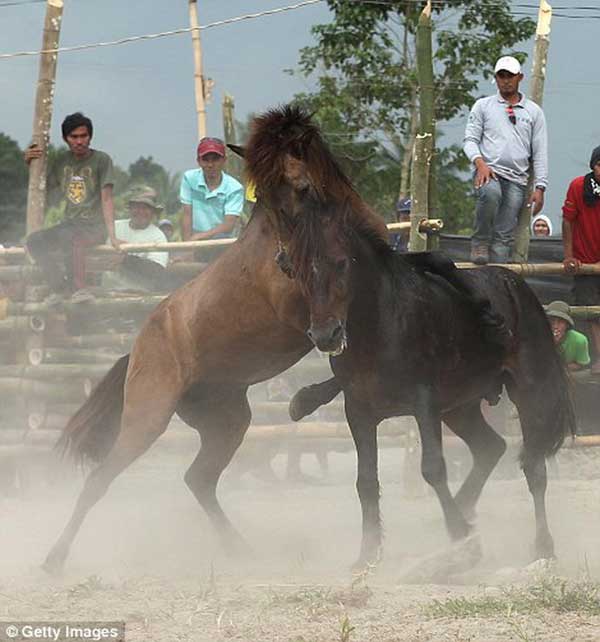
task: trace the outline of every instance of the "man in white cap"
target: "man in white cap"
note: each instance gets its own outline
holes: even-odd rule
[[[497,61],[495,68],[496,94],[476,101],[470,113],[464,139],[464,152],[474,165],[477,202],[471,250],[471,260],[478,264],[509,261],[518,215],[528,196],[527,191],[530,164],[532,160],[534,176],[534,191],[529,197],[532,214],[536,215],[542,210],[548,181],[547,136],[545,117],[540,107],[519,92],[519,85],[523,78],[520,62],[512,56],[504,56]]]

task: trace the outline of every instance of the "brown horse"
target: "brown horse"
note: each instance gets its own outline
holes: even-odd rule
[[[465,295],[450,285],[451,279],[431,274],[430,266],[437,263],[437,273],[451,274],[457,267],[442,256],[398,255],[363,225],[339,217],[329,220],[308,217],[302,222],[312,233],[313,258],[311,275],[307,282],[307,299],[311,314],[310,334],[318,347],[328,350],[332,315],[347,327],[347,345],[343,353],[330,359],[335,378],[301,389],[290,403],[290,414],[296,421],[344,391],[346,415],[358,454],[357,489],[363,514],[363,536],[359,565],[376,560],[382,540],[379,503],[377,426],[383,419],[396,416],[415,416],[422,443],[422,475],[438,495],[448,531],[453,540],[463,540],[471,531],[469,520],[485,483],[506,447],[504,441],[486,422],[479,407],[483,398],[497,396],[503,385],[517,407],[523,436],[522,465],[534,505],[536,523],[535,558],[553,557],[554,545],[548,526],[545,507],[546,475],[545,457],[555,454],[567,434],[574,434],[575,422],[566,373],[556,350],[544,310],[525,281],[504,268],[490,267],[479,270],[464,270],[459,278],[471,297],[489,301],[493,310],[504,318],[504,337],[488,333],[476,307],[465,303]],[[466,443],[473,456],[473,468],[454,497],[449,490],[442,448],[442,421]]]
[[[256,119],[246,153],[248,178],[257,186],[258,202],[240,239],[194,280],[177,290],[155,309],[143,326],[130,354],[119,360],[66,427],[58,445],[75,455],[99,462],[86,481],[67,526],[43,564],[48,572],[58,572],[63,566],[72,543],[88,511],[104,495],[111,482],[162,435],[175,412],[201,435],[201,447],[184,480],[208,515],[228,550],[244,544],[217,501],[216,490],[218,479],[242,441],[252,417],[246,395],[249,385],[268,379],[290,367],[314,347],[307,335],[309,317],[305,294],[311,271],[312,248],[303,222],[307,214],[332,217],[350,213],[385,240],[387,231],[382,220],[366,207],[339,168],[314,125],[301,111],[287,107],[269,112]],[[343,326],[331,320],[328,348],[334,351],[344,346]]]

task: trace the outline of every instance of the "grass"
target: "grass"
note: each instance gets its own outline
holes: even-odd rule
[[[309,586],[300,588],[291,592],[277,592],[272,589],[268,597],[268,607],[291,607],[295,610],[302,612],[312,620],[318,619],[322,616],[350,607],[359,608],[365,607],[372,594],[371,589],[364,584],[353,584],[349,587],[337,590],[327,587],[315,587]],[[342,629],[341,638],[350,635],[351,630]]]
[[[550,576],[539,579],[535,583],[525,587],[510,587],[503,589],[500,595],[483,595],[472,598],[462,597],[443,600],[435,600],[423,608],[427,616],[435,618],[449,617],[454,618],[511,616],[513,614],[529,614],[544,611],[551,611],[559,613],[575,613],[591,615],[600,615],[600,584],[585,580],[573,582],[557,577]]]

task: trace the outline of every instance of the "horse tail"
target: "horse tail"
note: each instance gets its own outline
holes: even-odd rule
[[[542,454],[546,457],[554,455],[561,447],[566,437],[576,435],[576,420],[572,398],[572,385],[563,361],[554,343],[545,311],[536,296],[527,284],[519,279],[518,292],[511,291],[510,295],[518,321],[518,337],[528,345],[522,347],[521,353],[529,363],[522,364],[526,371],[525,377],[533,383],[526,394],[532,397],[521,402],[526,405],[529,401],[536,406],[527,408],[527,421],[531,427],[524,434],[524,446],[520,457],[522,462],[526,452],[534,454]]]
[[[89,460],[96,462],[101,461],[107,454],[117,438],[120,428],[120,422],[124,404],[124,387],[129,361],[129,355],[125,355],[118,360],[95,388],[90,396],[69,421],[55,447],[64,456],[68,454],[80,463]]]

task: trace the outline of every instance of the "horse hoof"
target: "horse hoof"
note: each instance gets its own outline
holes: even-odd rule
[[[552,560],[556,559],[553,539],[551,535],[548,533],[536,537],[535,544],[535,560]]]
[[[289,404],[289,414],[291,419],[295,422],[299,421],[305,417],[307,413],[303,410],[302,403],[300,393],[297,393],[292,399]]]
[[[450,537],[452,541],[457,543],[462,541],[469,537],[473,532],[474,528],[466,519],[462,519],[448,525],[448,530]]]
[[[65,560],[64,557],[57,554],[51,552],[41,566],[42,570],[49,575],[53,577],[56,577],[61,575],[64,569],[64,564]]]

